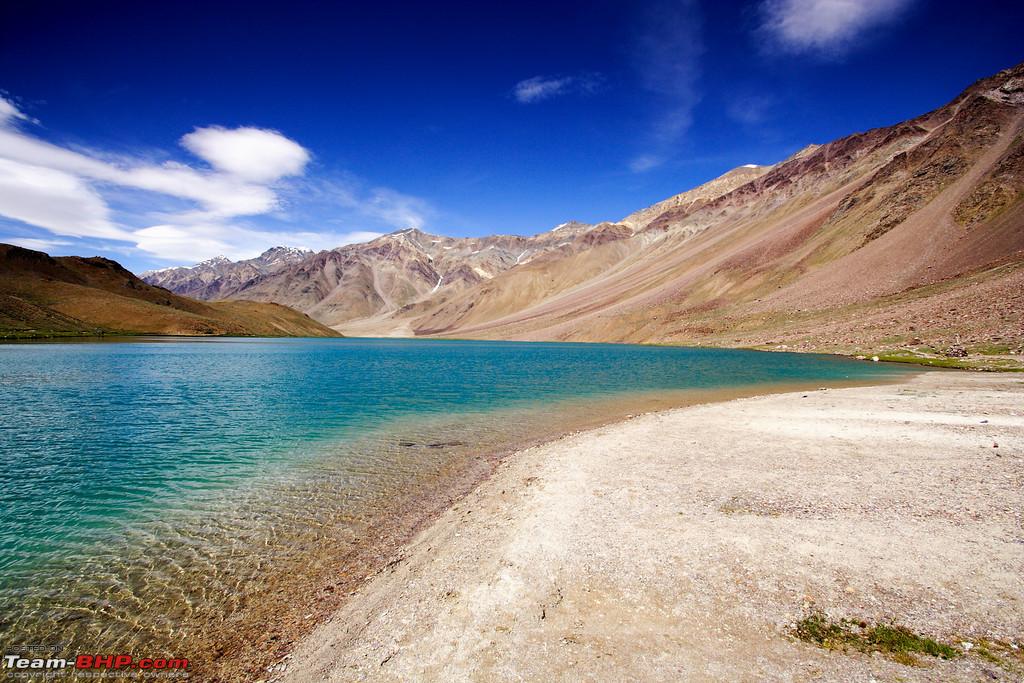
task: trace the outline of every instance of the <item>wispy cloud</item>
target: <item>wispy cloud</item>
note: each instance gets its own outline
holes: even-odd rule
[[[29,238],[18,236],[8,236],[0,235],[0,243],[12,244],[33,250],[46,251],[63,246],[72,245],[71,241],[56,239],[49,239]]]
[[[392,228],[422,228],[437,214],[431,204],[423,199],[402,193],[387,187],[373,187],[351,174],[337,173],[286,186],[281,189],[284,206],[282,217],[294,224],[306,224],[326,216],[329,224],[357,221],[369,227]]]
[[[45,140],[33,132],[34,120],[24,114],[11,100],[0,96],[0,215],[21,226],[30,226],[45,232],[15,237],[21,245],[66,246],[96,239],[142,257],[173,261],[198,261],[221,253],[235,259],[253,256],[269,247],[282,244],[320,249],[375,237],[384,229],[423,225],[431,210],[427,202],[387,188],[369,187],[351,176],[342,184],[307,175],[312,153],[278,131],[249,127],[229,129],[217,126],[199,127],[180,138],[181,147],[193,154],[197,161],[156,163],[140,154],[134,157],[65,146]]]
[[[24,121],[32,123],[38,123],[27,115],[14,105],[14,103],[5,98],[5,93],[0,90],[0,126],[1,126],[13,121]]]
[[[730,99],[726,107],[726,114],[733,120],[743,125],[752,127],[762,124],[769,116],[777,103],[777,98],[771,95],[761,94],[737,94]]]
[[[644,17],[636,40],[635,63],[643,87],[655,95],[657,112],[646,141],[647,150],[637,155],[629,164],[631,171],[642,172],[655,168],[671,157],[674,147],[692,124],[693,111],[700,99],[698,84],[700,73],[700,58],[704,51],[699,6],[696,0],[679,0],[674,2],[660,2],[650,7]]]
[[[655,155],[642,154],[630,160],[628,165],[630,170],[635,173],[642,173],[653,169],[661,165],[665,159]]]
[[[591,94],[600,89],[604,78],[598,73],[584,73],[571,76],[537,76],[520,81],[513,87],[512,94],[519,103],[526,104],[538,102],[560,96],[574,94]]]
[[[763,0],[760,7],[762,19],[759,32],[767,39],[767,47],[791,53],[813,53],[837,55],[851,50],[868,31],[898,20],[915,0]]]

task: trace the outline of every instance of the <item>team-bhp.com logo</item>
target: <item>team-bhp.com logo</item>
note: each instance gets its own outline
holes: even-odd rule
[[[23,671],[27,673],[46,671],[54,673],[62,671],[89,672],[125,672],[129,671],[152,672],[186,672],[189,666],[188,658],[138,658],[125,654],[104,655],[100,654],[80,654],[72,658],[57,657],[33,658],[15,654],[5,654],[3,658],[3,669],[8,672],[16,672]]]

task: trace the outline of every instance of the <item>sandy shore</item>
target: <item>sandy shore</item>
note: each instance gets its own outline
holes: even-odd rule
[[[416,537],[386,570],[366,581],[337,612],[267,676],[284,681],[699,680],[741,681],[836,680],[889,681],[1022,680],[1024,639],[1024,376],[931,372],[899,385],[781,394],[653,413],[520,452],[506,460],[490,478]],[[893,621],[968,653],[950,661],[922,655],[914,667],[877,653],[831,651],[794,638],[793,625],[814,611],[880,623]]]

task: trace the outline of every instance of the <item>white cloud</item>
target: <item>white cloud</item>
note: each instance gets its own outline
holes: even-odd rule
[[[0,126],[10,125],[13,122],[20,120],[34,123],[36,121],[29,117],[21,111],[10,101],[0,95]]]
[[[513,89],[513,96],[520,103],[527,104],[541,101],[565,94],[586,94],[593,93],[601,87],[603,77],[599,74],[593,73],[579,74],[581,75],[555,77],[537,76],[518,82]]]
[[[13,104],[0,96],[0,125],[6,124],[8,120],[19,118],[24,116]]]
[[[245,215],[265,212],[274,206],[274,193],[266,187],[243,183],[230,177],[201,172],[181,164],[169,163],[159,166],[140,164],[129,167],[122,167],[10,130],[0,130],[0,156],[12,162],[41,166],[73,174],[81,178],[164,194],[196,201],[208,209],[223,215]]]
[[[192,264],[221,254],[233,260],[245,259],[255,257],[271,246],[285,245],[316,250],[330,249],[346,244],[371,240],[383,233],[370,231],[331,232],[289,231],[269,231],[218,223],[198,224],[164,224],[151,226],[134,232],[133,236],[138,248],[158,256],[161,260],[181,264]]]
[[[154,192],[198,202],[206,211],[219,216],[236,216],[262,214],[276,207],[277,198],[269,183],[283,176],[301,174],[310,154],[296,143],[276,132],[250,128],[230,130],[221,128],[200,128],[182,139],[183,144],[218,170],[212,171],[198,169],[182,163],[170,162],[158,165],[131,158],[109,158],[56,145],[9,126],[0,128],[0,157],[12,162],[62,171],[85,180]],[[23,117],[9,101],[0,98],[5,110],[15,111],[7,119]]]
[[[275,194],[269,187],[249,182],[227,174],[198,170],[184,164],[173,162],[157,165],[136,161],[118,164],[50,143],[9,128],[0,128],[0,157],[13,161],[60,170],[87,179],[189,199],[200,203],[209,211],[225,216],[248,215],[263,213],[273,208],[276,202]]]
[[[422,227],[432,208],[424,201],[387,188],[368,188],[353,178],[337,185],[302,177],[311,156],[306,149],[278,132],[255,128],[199,127],[181,139],[182,146],[210,165],[210,169],[178,162],[154,163],[146,159],[54,144],[10,124],[27,118],[10,100],[0,97],[0,215],[63,237],[108,239],[133,245],[128,251],[164,260],[190,263],[222,253],[234,259],[252,257],[272,246],[284,245],[323,249],[380,236],[372,227]],[[364,222],[372,229],[294,230],[296,213],[304,225]],[[36,235],[17,238],[21,244],[54,245],[62,241]],[[124,247],[112,245],[107,250],[118,251]]]
[[[310,153],[300,145],[275,131],[248,127],[230,129],[214,126],[197,129],[181,139],[182,145],[197,156],[207,161],[215,168],[244,180],[262,183],[271,182],[285,176],[300,175],[310,159]]]
[[[110,223],[108,208],[99,195],[77,177],[59,170],[16,162],[0,158],[0,214],[33,225],[39,226],[58,234],[73,236],[89,236],[115,238],[125,238],[125,233]]]
[[[200,225],[180,226],[167,224],[152,226],[135,231],[133,238],[138,248],[170,261],[199,261],[218,255],[230,255],[237,258],[239,254],[232,242],[223,239],[224,225]]]
[[[868,30],[897,19],[912,4],[913,0],[763,0],[761,7],[763,20],[761,31],[766,34],[773,45],[787,52],[800,53],[804,52],[837,53],[844,52],[853,46],[861,35]]]

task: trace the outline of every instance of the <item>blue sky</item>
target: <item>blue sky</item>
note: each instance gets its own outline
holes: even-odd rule
[[[906,119],[945,103],[974,80],[1024,60],[1024,45],[1016,32],[1024,22],[1021,2],[929,2],[925,0],[793,0],[610,2],[425,3],[95,2],[7,1],[0,6],[0,239],[58,254],[105,254],[136,270],[198,261],[223,252],[234,259],[252,256],[277,243],[323,249],[412,225],[448,236],[540,232],[566,220],[613,220],[746,163],[772,164],[807,144]]]

